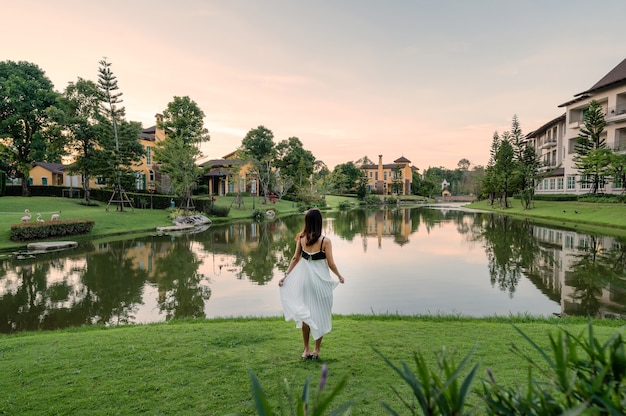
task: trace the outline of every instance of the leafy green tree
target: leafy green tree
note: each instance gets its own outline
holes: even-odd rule
[[[493,205],[496,198],[500,191],[499,184],[499,179],[495,168],[498,150],[500,146],[500,137],[496,130],[493,135],[490,150],[490,158],[487,166],[485,170],[485,175],[483,179],[482,187],[484,195],[488,197],[491,205]]]
[[[422,178],[418,171],[414,170],[412,173],[411,190],[411,194],[416,195],[422,195],[420,191],[421,187]]]
[[[356,161],[355,164],[356,165],[360,167],[364,165],[370,165],[375,163],[366,155]]]
[[[313,173],[315,166],[315,158],[311,151],[304,149],[302,142],[296,137],[291,137],[280,142],[275,146],[276,154],[275,166],[280,170],[280,174],[283,180],[288,180],[299,189],[309,184],[309,179]]]
[[[120,106],[122,93],[118,91],[117,79],[111,70],[111,64],[105,59],[99,61],[100,66],[98,72],[98,86],[100,97],[101,118],[99,136],[99,142],[102,148],[102,157],[108,162],[102,169],[102,174],[115,186],[110,202],[114,201],[116,194],[118,195],[118,210],[123,212],[125,203],[131,204],[125,194],[122,177],[125,176],[132,184],[133,172],[132,166],[141,160],[144,150],[139,140],[139,135],[141,131],[141,124],[136,122],[129,122],[125,120],[125,107]]]
[[[611,152],[610,157],[610,161],[608,171],[609,175],[612,176],[614,185],[617,188],[621,187],[623,194],[626,190],[626,153],[618,152]]]
[[[527,143],[522,150],[522,158],[519,164],[521,183],[521,196],[526,210],[530,209],[534,197],[535,179],[539,173],[539,168],[541,165],[541,161],[533,145]]]
[[[526,147],[526,141],[523,134],[517,115],[513,115],[510,132],[506,132],[509,141],[514,149],[515,159],[519,161],[523,159],[523,154]]]
[[[505,208],[509,208],[508,199],[509,194],[514,190],[512,187],[516,168],[515,163],[515,156],[514,149],[507,137],[501,139],[496,156],[495,171],[498,178],[498,182],[500,186],[501,203]]]
[[[485,167],[481,165],[475,165],[472,169],[468,174],[466,182],[467,189],[468,189],[470,194],[477,196],[483,195],[483,191],[482,186],[485,175]]]
[[[331,172],[323,161],[316,160],[314,166],[313,182],[318,192],[321,192],[324,198],[328,190],[330,180]]]
[[[82,175],[85,203],[90,205],[90,178],[99,172],[99,167],[107,163],[102,157],[102,153],[98,140],[98,125],[100,117],[100,95],[97,85],[93,82],[80,78],[74,83],[69,83],[59,101],[58,111],[53,115],[63,127],[68,140],[67,145],[70,151],[75,157],[75,162],[66,169],[69,173]]]
[[[576,167],[582,176],[581,182],[587,184],[591,184],[591,194],[597,193],[602,181],[604,184],[604,178],[609,172],[608,168],[610,161],[610,151],[608,151],[605,140],[602,135],[606,123],[601,105],[597,101],[592,100],[584,114],[584,125],[580,130],[575,147],[576,154],[573,159]]]
[[[196,165],[196,161],[202,156],[199,147],[202,143],[211,140],[208,131],[204,126],[204,113],[194,101],[186,97],[174,97],[173,101],[168,104],[167,108],[163,113],[163,121],[158,124],[167,132],[167,138],[157,143],[154,150],[155,159],[159,164],[161,173],[168,174],[173,193],[183,201],[186,215],[193,208],[192,197],[192,190],[202,170]]]
[[[337,165],[333,171],[332,176],[332,181],[334,189],[340,193],[355,192],[357,187],[357,182],[366,174],[352,162],[348,162],[346,163]]]
[[[463,171],[467,171],[469,168],[471,164],[471,163],[468,159],[464,158],[460,159],[457,165],[458,169],[462,170]]]
[[[0,142],[3,155],[22,179],[22,196],[30,196],[29,179],[29,173],[36,156],[45,154],[45,149],[53,143],[48,142],[58,137],[50,132],[52,126],[49,111],[56,103],[58,95],[53,89],[53,84],[39,67],[33,63],[25,62],[1,61],[0,66]]]
[[[273,132],[260,124],[256,129],[251,129],[242,140],[241,151],[243,158],[253,166],[253,172],[258,177],[265,201],[267,200],[268,192],[271,186],[272,176],[272,163],[275,158],[276,152]]]

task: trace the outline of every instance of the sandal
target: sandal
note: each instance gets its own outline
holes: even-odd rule
[[[312,354],[311,356],[310,354],[310,359],[313,360],[318,360],[319,358],[320,357],[316,354]]]
[[[308,354],[304,354],[304,352],[301,357],[304,360],[312,359],[312,355],[307,353]]]

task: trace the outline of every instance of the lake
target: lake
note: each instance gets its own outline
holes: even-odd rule
[[[470,211],[457,205],[373,210],[359,209],[324,214],[324,234],[332,239],[335,259],[346,283],[335,288],[334,314],[460,315],[480,317],[497,315],[526,314],[537,316],[589,315],[597,317],[623,317],[626,309],[626,245],[624,239],[582,234],[573,230],[552,228],[495,214]],[[277,282],[284,274],[295,248],[295,234],[303,227],[303,215],[296,215],[274,221],[213,226],[199,234],[151,235],[80,243],[76,249],[38,255],[10,255],[0,258],[0,332],[9,333],[26,330],[49,329],[95,324],[110,325],[157,322],[186,317],[257,317],[282,315]]]

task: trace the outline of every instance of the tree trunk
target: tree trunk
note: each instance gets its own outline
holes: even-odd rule
[[[84,196],[86,205],[89,206],[90,204],[90,188],[89,179],[90,179],[88,174],[84,174],[83,177],[83,183],[84,191],[85,195]]]
[[[28,180],[24,175],[22,178],[22,197],[29,197],[31,196],[31,192]]]

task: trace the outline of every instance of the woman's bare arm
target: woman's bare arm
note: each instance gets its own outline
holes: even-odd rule
[[[326,258],[328,266],[333,273],[339,278],[339,283],[344,283],[344,279],[341,275],[335,263],[333,254],[332,249],[332,244],[329,238],[325,238],[323,242],[322,250],[326,252]]]
[[[291,258],[289,266],[286,272],[284,277],[280,280],[279,281],[279,286],[283,286],[282,285],[284,281],[299,261],[301,257],[301,238],[302,237],[298,236],[296,244],[296,247],[295,252],[292,258]]]

